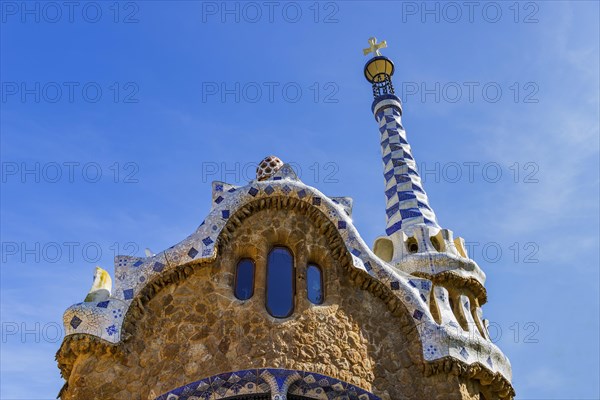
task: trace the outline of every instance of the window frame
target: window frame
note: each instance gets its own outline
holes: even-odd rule
[[[284,319],[288,318],[293,315],[296,307],[296,260],[294,252],[287,246],[278,244],[272,246],[267,254],[266,260],[265,277],[265,308],[268,314],[272,317],[278,319]],[[269,299],[269,260],[272,252],[277,248],[281,248],[286,250],[290,254],[292,262],[292,301],[291,308],[288,314],[284,316],[275,316],[270,308],[268,303]]]
[[[233,291],[236,299],[242,301],[248,301],[255,295],[256,276],[256,263],[252,258],[248,257],[242,257],[237,261],[235,268],[235,274]],[[239,269],[240,265],[243,261],[249,261],[252,265],[253,269],[252,276],[251,295],[246,299],[239,298],[237,294]]]

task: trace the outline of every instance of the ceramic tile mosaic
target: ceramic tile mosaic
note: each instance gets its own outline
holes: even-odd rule
[[[338,400],[380,400],[380,398],[361,388],[321,374],[301,371],[269,368],[265,369],[246,370],[226,373],[207,378],[172,390],[159,396],[155,400],[195,400],[199,399],[210,400],[225,399],[234,396],[240,396],[254,394],[269,394],[271,399],[285,399],[288,394],[293,394],[315,399]]]
[[[242,207],[249,202],[272,196],[284,196],[305,202],[307,206],[319,209],[338,230],[353,261],[353,266],[377,280],[403,303],[417,325],[423,342],[423,354],[428,361],[449,355],[450,340],[458,350],[461,340],[463,349],[470,354],[479,354],[480,350],[468,347],[476,344],[493,356],[484,366],[495,372],[500,370],[510,380],[510,365],[500,350],[490,342],[481,337],[475,342],[469,340],[468,336],[452,331],[452,327],[436,324],[429,308],[429,294],[432,288],[429,280],[412,276],[406,271],[449,266],[457,257],[452,254],[446,254],[441,258],[430,251],[404,258],[401,263],[387,263],[375,255],[359,234],[351,218],[352,200],[344,197],[330,198],[316,189],[301,182],[288,164],[283,164],[275,174],[262,181],[251,181],[247,185],[238,187],[222,182],[213,182],[212,209],[208,215],[190,236],[164,251],[150,257],[143,258],[120,256],[115,257],[116,280],[108,304],[82,303],[70,307],[65,314],[64,322],[67,335],[77,333],[84,333],[100,337],[115,344],[120,340],[122,320],[130,304],[150,281],[180,265],[213,259],[216,255],[215,245],[221,232],[228,220]],[[405,138],[401,135],[398,115],[383,112],[382,118],[392,119],[381,126],[391,124],[392,130],[397,132],[386,133],[386,139],[396,135],[398,136],[386,146],[391,161],[396,158],[408,160],[409,148],[391,149],[390,144]],[[439,232],[440,227],[418,224],[416,217],[404,219],[412,224],[402,229],[399,236],[410,234],[418,235],[424,247],[430,235]],[[230,382],[224,393],[233,390],[251,390],[248,382],[242,384],[243,378],[229,376],[234,380],[241,379],[238,383]],[[474,275],[479,271],[475,264],[468,264],[463,260],[464,270]],[[421,336],[432,331],[441,331],[440,335]],[[435,217],[425,212],[424,216],[435,222]],[[400,211],[407,203],[401,202],[397,212],[402,215]],[[419,195],[418,200],[425,204],[426,199]],[[414,184],[414,176],[406,172]],[[483,281],[485,274],[477,277]],[[437,337],[444,339],[436,341]]]
[[[352,216],[353,199],[349,197],[331,197],[332,201],[343,209],[347,216]]]
[[[122,322],[128,306],[126,302],[112,298],[110,300],[99,302],[80,303],[67,309],[63,316],[63,321],[65,328],[65,335],[78,334],[83,333],[99,337],[112,343],[116,343],[120,341],[120,335]]]
[[[392,106],[378,112],[375,117],[379,124],[384,170],[387,220],[386,233],[390,236],[404,227],[416,224],[423,224],[438,227],[436,216],[431,208],[417,171],[417,166],[411,152],[411,148],[406,138],[406,133],[401,123],[401,111]]]

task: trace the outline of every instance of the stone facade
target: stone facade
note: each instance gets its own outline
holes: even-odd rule
[[[452,374],[438,374],[426,376],[420,342],[413,319],[403,310],[391,311],[387,304],[373,292],[362,288],[361,279],[352,279],[346,268],[351,261],[348,253],[334,258],[332,250],[343,241],[337,233],[329,237],[322,234],[323,226],[329,222],[324,218],[314,219],[297,209],[271,209],[265,208],[248,215],[229,237],[220,242],[222,255],[212,262],[189,265],[180,279],[169,279],[138,305],[125,318],[126,334],[130,339],[116,346],[100,343],[95,346],[112,348],[77,355],[77,342],[65,342],[59,354],[59,361],[68,366],[68,385],[61,399],[152,399],[163,393],[203,377],[225,372],[267,367],[316,372],[359,386],[384,399],[477,399],[482,389],[476,380],[468,380]],[[295,256],[296,281],[295,310],[291,317],[284,319],[272,318],[265,309],[266,254],[273,245],[287,245]],[[248,301],[237,300],[232,292],[236,261],[244,257],[250,257],[256,261],[255,295]],[[325,303],[315,306],[307,300],[304,282],[306,265],[309,261],[318,263],[324,270]]]

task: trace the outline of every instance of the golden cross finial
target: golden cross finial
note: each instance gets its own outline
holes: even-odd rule
[[[379,49],[383,48],[387,48],[387,43],[384,39],[382,42],[378,43],[377,44],[377,40],[374,36],[368,39],[370,46],[371,47],[363,49],[363,51],[364,55],[368,55],[370,53],[374,53],[375,56],[381,56]]]

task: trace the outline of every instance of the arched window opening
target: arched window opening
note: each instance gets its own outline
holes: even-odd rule
[[[274,317],[279,318],[284,318],[288,317],[292,314],[294,307],[294,294],[295,290],[294,283],[295,279],[294,268],[294,260],[291,252],[285,247],[279,246],[273,248],[269,254],[267,262],[266,304],[267,311]]]
[[[440,243],[440,242],[437,237],[433,236],[429,238],[431,239],[430,240],[432,245],[436,250],[436,251],[441,252],[442,250],[442,246]]]
[[[322,304],[324,300],[323,281],[322,270],[318,265],[314,264],[309,264],[307,268],[306,280],[307,286],[307,296],[310,302],[317,305]]]
[[[406,242],[407,249],[409,253],[417,253],[419,249],[419,247],[416,238],[412,237],[410,237]]]
[[[250,299],[253,295],[254,289],[255,263],[250,259],[246,258],[240,260],[237,265],[235,279],[234,291],[235,297],[241,300],[246,300]]]

